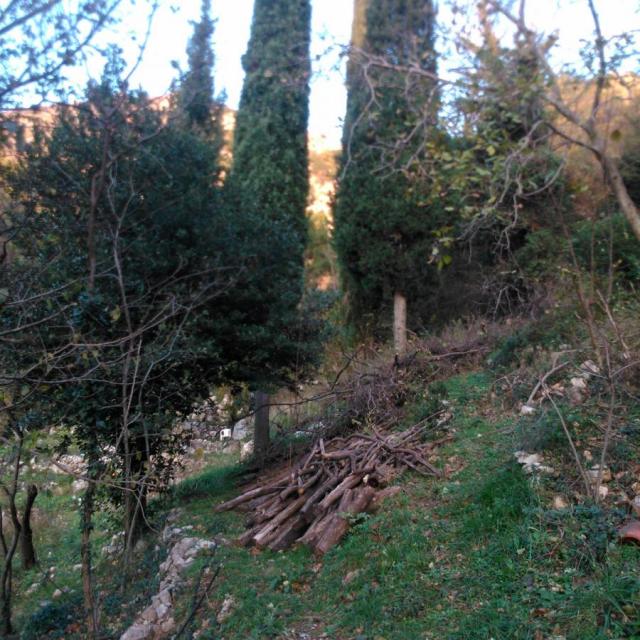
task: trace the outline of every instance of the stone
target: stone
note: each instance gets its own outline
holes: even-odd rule
[[[156,612],[156,608],[152,605],[146,608],[140,616],[141,620],[148,623],[152,624],[156,622],[158,618],[158,616]]]
[[[173,616],[173,605],[172,592],[181,582],[181,572],[193,563],[198,552],[205,549],[216,548],[217,542],[191,537],[181,537],[187,530],[192,530],[193,526],[176,527],[167,525],[162,533],[162,538],[165,543],[173,543],[164,562],[160,566],[161,581],[158,593],[152,597],[151,602],[138,617],[135,623],[121,636],[120,640],[148,640],[167,637],[175,630],[176,625]]]
[[[531,415],[535,414],[536,410],[536,408],[530,405],[526,404],[523,404],[520,410],[520,415]]]
[[[72,492],[75,494],[79,493],[83,491],[87,488],[88,484],[86,480],[82,479],[77,479],[73,481],[72,486]]]
[[[164,620],[160,626],[160,629],[163,634],[169,634],[175,629],[176,625],[175,621],[173,617],[169,617],[165,620]]]
[[[249,418],[244,418],[235,423],[232,428],[232,436],[234,440],[244,440],[248,436],[250,429]]]
[[[556,495],[553,499],[553,509],[558,510],[560,510],[568,508],[569,504],[568,503],[564,497],[560,495]]]
[[[254,445],[253,441],[248,441],[242,445],[240,453],[240,461],[244,461],[248,459],[253,455],[254,449]]]
[[[147,640],[152,637],[153,631],[153,625],[146,623],[141,624],[135,624],[128,629],[120,638],[120,640]]]
[[[595,465],[586,472],[592,482],[597,482],[600,471],[600,465]],[[612,481],[612,476],[611,472],[609,468],[605,466],[602,471],[601,481],[604,483]]]
[[[576,387],[572,386],[567,390],[567,396],[570,402],[574,406],[576,406],[584,403],[585,399],[584,391]]]
[[[63,592],[59,589],[57,589],[53,592],[52,596],[55,600],[56,599],[62,596]]]
[[[581,390],[586,390],[587,388],[587,384],[584,378],[582,377],[573,377],[575,378],[571,378],[570,382],[573,388]]]
[[[158,619],[162,620],[166,617],[168,612],[169,612],[170,607],[167,606],[161,603],[155,607],[155,613]]]
[[[228,619],[231,615],[233,611],[235,604],[235,600],[231,595],[227,594],[224,599],[222,606],[216,618],[217,622],[221,623]]]
[[[585,380],[589,380],[593,375],[599,375],[600,371],[599,367],[591,360],[587,360],[580,365],[580,374]]]
[[[532,454],[522,451],[518,451],[514,454],[519,464],[523,465],[523,471],[528,474],[531,474],[535,472],[548,473],[555,473],[553,468],[543,464],[543,460],[540,454]]]

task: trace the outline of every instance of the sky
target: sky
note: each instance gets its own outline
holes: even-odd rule
[[[344,66],[340,58],[340,50],[348,44],[351,30],[352,0],[313,0],[312,27],[313,36],[312,55],[314,66],[310,112],[310,131],[318,135],[324,135],[338,146],[341,134],[341,122],[346,106],[346,93],[344,87]],[[154,19],[153,27],[143,61],[132,78],[134,85],[140,85],[152,95],[161,95],[166,92],[175,73],[170,61],[177,60],[184,69],[186,65],[186,45],[192,32],[191,22],[199,17],[200,0],[184,0],[174,3],[164,0]],[[228,107],[237,108],[243,80],[241,56],[245,53],[249,37],[253,6],[253,0],[212,0],[213,15],[217,20],[214,41],[216,60],[215,78],[217,91],[226,90]],[[121,25],[142,33],[149,7],[138,4]]]
[[[341,49],[348,44],[351,28],[353,0],[312,0],[312,58],[314,66],[310,112],[310,133],[324,135],[330,144],[338,146],[346,103],[346,92],[344,86],[344,61],[340,56]],[[176,73],[171,61],[176,61],[184,68],[186,64],[186,45],[192,32],[192,21],[199,17],[200,0],[160,0],[160,7],[155,17],[143,60],[132,77],[133,86],[141,85],[151,95],[165,95]],[[228,107],[237,108],[243,80],[241,56],[245,53],[250,31],[253,0],[212,0],[213,13],[217,20],[214,42],[216,58],[216,88],[226,91]],[[528,15],[532,24],[548,33],[557,31],[560,38],[555,58],[560,62],[575,62],[578,57],[582,39],[589,36],[592,28],[586,0],[528,0]],[[605,36],[631,29],[640,29],[640,3],[636,0],[596,0]],[[142,0],[134,0],[134,7],[128,6],[116,33],[121,39],[126,30],[143,35],[147,24],[148,4]],[[448,26],[455,18],[445,10],[445,3],[441,2],[439,22]],[[132,60],[136,57],[134,49],[125,47],[127,57]],[[446,45],[443,38],[439,46]],[[105,39],[115,34],[105,34]]]

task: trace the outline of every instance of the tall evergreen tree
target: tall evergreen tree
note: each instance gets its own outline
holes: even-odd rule
[[[256,0],[248,49],[242,61],[246,74],[240,102],[234,138],[233,165],[226,186],[227,200],[235,210],[237,223],[243,231],[246,254],[255,257],[245,280],[235,291],[229,330],[233,332],[235,323],[250,328],[235,340],[237,351],[232,359],[236,368],[234,375],[257,390],[267,390],[291,381],[297,368],[306,360],[308,346],[299,334],[300,304],[303,292],[303,256],[307,235],[308,158],[307,137],[310,66],[310,32],[311,10],[309,0]],[[268,418],[264,409],[256,422],[256,453],[264,452],[269,440]],[[264,393],[257,393],[258,404],[267,405]],[[236,312],[244,303],[244,313]]]
[[[214,98],[214,70],[215,58],[212,47],[212,39],[214,32],[214,22],[211,17],[211,0],[202,0],[200,20],[194,24],[193,34],[188,44],[187,50],[188,58],[188,69],[182,80],[178,95],[178,104],[180,112],[184,117],[188,126],[197,128],[209,136],[217,140],[221,140],[221,124],[222,108],[220,103]]]
[[[416,104],[426,105],[434,121],[437,109],[437,97],[433,83],[422,75],[408,76],[389,67],[418,65],[427,72],[435,72],[434,32],[435,10],[433,0],[356,0],[352,53],[348,65],[348,104],[344,129],[342,167],[335,207],[335,240],[344,287],[348,295],[352,319],[360,327],[379,323],[378,317],[387,313],[392,301],[394,305],[394,335],[396,351],[400,356],[406,347],[406,319],[407,299],[417,296],[426,278],[436,216],[432,208],[424,204],[406,171],[400,171],[403,161],[423,145],[428,131],[423,126],[422,137],[415,136],[417,118],[424,118],[424,112],[416,113]],[[417,139],[415,143],[407,142],[412,136]],[[371,64],[382,61],[388,65]]]

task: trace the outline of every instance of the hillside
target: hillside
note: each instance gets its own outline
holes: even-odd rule
[[[530,336],[520,347],[497,325],[484,337],[476,335],[477,324],[444,339],[448,353],[471,353],[441,359],[425,352],[392,383],[404,398],[399,410],[376,405],[378,417],[393,409],[399,430],[435,414],[441,417],[427,433],[427,440],[444,436],[448,441],[430,459],[444,474],[442,478],[424,478],[409,469],[392,482],[401,492],[385,501],[378,512],[350,517],[348,538],[323,556],[316,557],[303,546],[280,552],[240,547],[234,540],[244,531],[242,512],[214,513],[215,505],[238,494],[238,450],[233,442],[208,455],[208,467],[176,485],[166,497],[154,502],[150,511],[154,529],[136,549],[136,570],[132,581],[123,585],[113,569],[117,564],[117,536],[97,557],[98,590],[109,611],[104,630],[116,638],[150,602],[164,573],[157,566],[185,540],[208,540],[216,546],[186,563],[169,605],[170,627],[199,638],[309,640],[371,640],[444,639],[633,638],[640,634],[640,557],[637,546],[621,544],[618,535],[637,486],[638,468],[626,452],[637,449],[640,420],[636,405],[630,404],[617,433],[601,504],[593,504],[585,493],[554,407],[555,402],[565,415],[586,469],[602,436],[596,416],[602,415],[599,382],[582,364],[583,345],[558,332],[559,324],[547,321],[520,325],[515,335]],[[38,534],[38,549],[50,569],[17,575],[20,593],[29,592],[19,615],[25,622],[22,638],[82,638],[77,628],[79,577],[74,564],[74,495],[56,491],[40,500],[37,518],[49,518],[51,528]],[[568,366],[547,378],[542,393],[538,383],[560,352]],[[106,518],[95,533],[104,546],[114,531]],[[52,544],[52,531],[59,530],[63,544]],[[533,411],[521,409],[530,394]],[[463,348],[470,338],[476,342],[473,350]],[[129,633],[126,640],[151,636]]]

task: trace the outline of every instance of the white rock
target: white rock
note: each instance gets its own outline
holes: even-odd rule
[[[559,495],[555,495],[553,499],[553,508],[556,510],[562,510],[568,508],[569,504],[568,503],[563,496]]]
[[[589,380],[592,375],[596,375],[600,373],[600,368],[591,360],[587,360],[580,365],[580,374],[585,380]]]
[[[173,617],[169,617],[165,620],[164,620],[160,626],[160,629],[163,634],[169,634],[175,629],[176,625],[175,621]]]
[[[181,582],[181,572],[193,563],[198,552],[204,549],[216,548],[217,542],[191,537],[180,537],[185,531],[193,529],[191,525],[183,527],[167,526],[161,535],[165,543],[175,541],[169,551],[167,558],[160,564],[160,571],[161,579],[159,592],[151,598],[151,602],[138,617],[137,621],[121,636],[120,640],[145,640],[154,638],[167,637],[175,628],[175,621],[172,614],[173,609],[172,592]]]
[[[598,489],[599,497],[603,499],[604,499],[608,496],[609,492],[609,488],[608,487],[604,485],[600,485]]]
[[[153,631],[153,625],[146,623],[140,624],[135,624],[126,631],[120,638],[120,640],[147,640],[152,637]]]
[[[514,454],[519,464],[522,464],[524,473],[531,474],[536,472],[547,473],[554,473],[554,469],[551,467],[543,464],[542,457],[538,454],[532,454],[522,451],[518,451]]]
[[[587,470],[587,474],[593,483],[597,482],[600,474],[600,465],[594,465],[591,469]],[[612,478],[611,472],[609,468],[605,466],[602,471],[602,475],[601,480],[603,483],[610,482]]]
[[[82,479],[77,479],[73,481],[72,486],[72,491],[74,494],[79,493],[83,491],[87,488],[88,484],[86,480]]]
[[[531,415],[535,414],[536,410],[536,408],[530,405],[526,404],[523,404],[520,410],[520,415]]]
[[[232,436],[234,440],[244,440],[247,436],[250,430],[249,419],[245,418],[235,423],[232,429]]]
[[[221,608],[216,618],[217,622],[221,623],[228,619],[232,613],[235,605],[235,600],[231,595],[227,594],[224,600]]]
[[[169,612],[170,607],[167,606],[161,603],[155,607],[155,612],[157,619],[162,620],[166,617],[168,612]]]
[[[63,592],[59,589],[57,589],[53,592],[52,597],[55,599],[61,597]]]
[[[240,453],[240,460],[242,461],[246,460],[252,456],[254,451],[254,445],[253,441],[249,441],[243,444]]]
[[[140,616],[141,620],[147,623],[152,624],[156,622],[158,618],[155,607],[151,605],[144,610]]]
[[[165,589],[159,592],[157,597],[160,602],[168,606],[172,606],[172,599],[171,592],[169,589]]]
[[[585,379],[582,377],[573,377],[575,378],[571,378],[570,382],[573,388],[581,390],[585,390],[587,389],[587,385]]]

